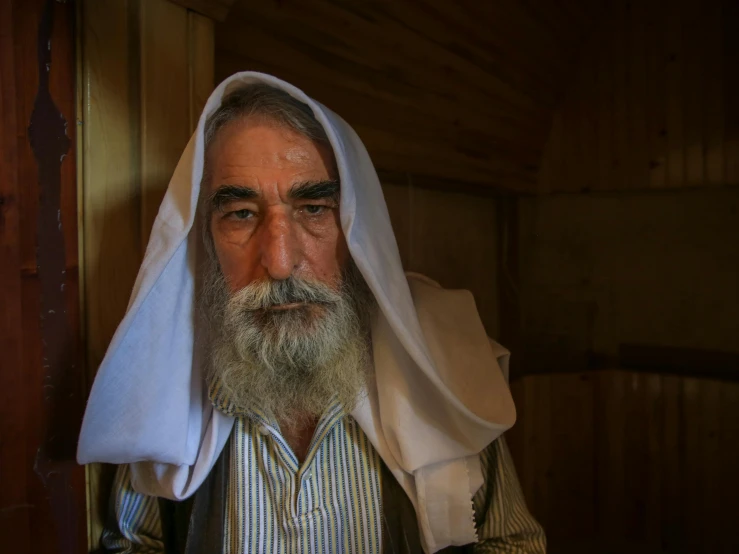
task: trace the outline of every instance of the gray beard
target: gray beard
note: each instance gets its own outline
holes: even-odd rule
[[[216,261],[211,261],[206,269],[202,299],[211,334],[209,382],[218,381],[238,412],[260,411],[278,420],[298,423],[321,415],[334,398],[349,412],[354,407],[365,387],[371,371],[369,327],[375,301],[356,265],[351,261],[336,286],[292,277],[284,281],[260,280],[231,295]],[[305,306],[286,310],[273,310],[274,305],[299,303]]]

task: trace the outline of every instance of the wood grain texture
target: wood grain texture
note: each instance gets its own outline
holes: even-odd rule
[[[729,382],[737,369],[736,330],[739,326],[739,243],[732,238],[739,235],[739,189],[725,186],[719,189],[599,192],[520,198],[520,278],[523,344],[511,359],[524,358],[524,372],[547,372],[512,384],[519,420],[508,436],[529,504],[548,530],[552,552],[734,552],[738,547],[733,533],[719,533],[739,510],[737,478],[726,459],[739,460],[736,444],[727,437],[735,435],[739,404],[730,408],[728,399],[736,396],[737,382]],[[585,392],[573,375],[591,376],[593,390]],[[586,371],[597,363],[599,368],[623,367],[634,371]],[[592,435],[591,462],[585,453]],[[606,366],[602,361],[614,359],[622,364]]]
[[[88,374],[91,382],[128,304],[130,294],[143,257],[152,224],[172,173],[213,87],[213,25],[210,19],[164,0],[100,0],[82,4],[81,118],[83,131],[82,210],[85,285],[84,294]],[[92,550],[97,547],[107,507],[109,488],[114,466],[88,466],[89,545]]]
[[[82,99],[83,158],[81,188],[83,197],[81,217],[83,231],[85,328],[88,380],[90,384],[126,308],[142,257],[141,242],[141,213],[138,201],[141,197],[139,136],[140,132],[139,109],[140,102],[138,53],[140,48],[137,38],[139,14],[136,2],[106,1],[82,3],[81,47]],[[98,547],[108,504],[108,492],[115,469],[111,465],[91,464],[87,469],[88,515],[88,544],[91,551]]]
[[[190,69],[190,50],[188,44],[188,12],[166,0],[148,0],[141,3],[140,22],[140,48],[141,71],[140,79],[141,107],[140,111],[141,125],[141,251],[145,250],[154,220],[174,169],[190,136],[190,94],[191,88]]]
[[[411,247],[407,270],[423,273],[438,281],[445,288],[469,290],[473,293],[477,307],[489,336],[498,337],[497,256],[496,201],[492,198],[478,197],[471,195],[424,189],[413,187],[411,191]]]
[[[1,126],[0,189],[0,332],[2,351],[0,363],[0,542],[5,550],[21,553],[40,552],[82,553],[85,549],[84,472],[73,459],[83,404],[84,375],[79,353],[79,337],[76,175],[74,146],[75,68],[74,5],[38,0],[31,2],[5,1],[0,8],[0,115]]]
[[[547,530],[550,552],[668,552],[729,553],[737,551],[739,543],[733,533],[717,532],[728,528],[739,509],[735,464],[739,456],[737,444],[739,383],[734,383],[618,370],[605,370],[585,373],[528,376],[511,384],[519,415],[518,423],[507,435],[530,509]]]
[[[402,183],[386,181],[382,183],[383,194],[386,202],[402,263],[404,268],[408,268],[412,253],[412,219],[413,217],[411,199],[411,185],[409,181]]]
[[[213,21],[196,13],[189,12],[188,17],[188,38],[189,60],[188,64],[189,72],[189,132],[194,134],[199,118],[214,87],[214,40]]]
[[[0,4],[0,114],[2,125],[0,137],[0,248],[0,299],[3,307],[0,311],[0,347],[2,351],[0,370],[0,434],[4,439],[0,454],[0,467],[6,468],[0,474],[0,505],[4,511],[0,521],[0,537],[17,552],[29,552],[31,521],[30,514],[31,502],[29,498],[26,481],[30,468],[25,467],[26,406],[16,398],[25,391],[21,370],[24,361],[22,316],[23,312],[22,289],[20,184],[18,179],[19,143],[15,133],[19,123],[27,114],[19,113],[17,96],[19,89],[16,83],[14,42],[21,39],[16,34],[13,1]]]
[[[578,68],[566,87],[561,105],[555,108],[554,122],[544,148],[537,190],[541,192],[585,192],[593,190],[617,190],[712,187],[739,184],[739,175],[735,169],[739,163],[739,123],[736,116],[736,72],[732,69],[739,58],[737,3],[726,0],[683,0],[679,2],[648,0],[644,2],[609,2],[578,62]],[[597,157],[590,149],[597,144]]]
[[[558,104],[565,81],[574,68],[575,54],[595,15],[586,9],[568,21],[561,11],[510,1],[482,4],[465,1],[463,8],[439,1],[378,3],[309,1],[308,2],[237,2],[228,20],[216,28],[216,78],[220,80],[237,71],[256,70],[273,74],[294,84],[341,115],[357,130],[379,169],[447,179],[521,191],[533,190],[553,107]]]
[[[421,273],[437,281],[445,288],[466,289],[473,293],[481,318],[490,337],[498,338],[500,328],[497,289],[499,260],[497,254],[497,199],[489,196],[479,196],[467,193],[454,193],[444,190],[419,186],[413,174],[388,176],[382,185],[404,270]]]
[[[82,30],[83,111],[82,116],[84,150],[82,186],[84,199],[82,217],[84,234],[86,327],[87,361],[91,382],[124,311],[142,258],[141,216],[140,149],[138,39],[138,12],[136,4],[113,0],[83,3]]]

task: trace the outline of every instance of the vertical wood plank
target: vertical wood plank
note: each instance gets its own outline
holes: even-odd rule
[[[701,491],[705,482],[705,464],[704,453],[700,450],[704,443],[702,433],[705,422],[705,417],[701,410],[701,397],[703,384],[695,378],[682,379],[681,425],[682,429],[680,448],[677,454],[684,463],[682,476],[683,480],[681,499],[683,507],[683,529],[682,544],[689,550],[696,551],[702,549],[703,539],[703,516],[702,512],[704,508],[701,504]]]
[[[213,22],[163,0],[98,0],[82,3],[81,24],[81,120],[83,132],[82,206],[81,221],[85,260],[84,264],[87,365],[91,382],[117,326],[124,314],[141,261],[153,220],[171,175],[213,87]],[[106,513],[113,466],[93,464],[87,468],[89,548],[97,548]]]
[[[664,4],[665,0],[652,0],[646,3],[647,32],[646,43],[646,52],[648,73],[647,80],[646,116],[648,137],[649,175],[646,185],[651,188],[662,188],[666,187],[667,165],[666,77],[667,57],[666,50],[664,16],[665,9]]]
[[[705,77],[704,64],[708,31],[703,13],[702,5],[710,2],[698,0],[682,0],[683,6],[682,18],[685,23],[683,27],[682,48],[683,53],[681,62],[682,72],[684,137],[685,143],[685,185],[690,187],[703,186],[705,179],[704,149],[706,140],[703,127],[703,112],[707,104],[715,100],[706,98],[704,94],[704,83]]]
[[[630,67],[629,76],[629,86],[630,110],[629,119],[631,128],[629,173],[630,177],[629,187],[635,189],[644,187],[649,181],[649,157],[647,119],[647,68],[648,58],[646,54],[647,34],[646,30],[647,20],[646,2],[631,2],[630,17],[627,23],[630,27],[629,58]]]
[[[510,382],[510,388],[517,414],[516,424],[504,434],[517,472],[528,507],[531,509],[531,505],[526,488],[528,478],[522,475],[524,471],[524,461],[526,454],[524,446],[523,431],[523,422],[528,411],[525,402],[525,387],[528,380],[525,378],[519,378]]]
[[[646,429],[646,442],[644,455],[646,480],[643,491],[637,492],[643,499],[644,505],[645,521],[644,538],[646,543],[652,548],[657,549],[662,547],[662,530],[663,514],[662,495],[663,465],[665,457],[663,445],[664,425],[663,408],[664,403],[662,375],[643,374],[639,376],[642,382],[644,393],[643,397],[645,418],[643,423]]]
[[[497,340],[512,352],[512,356],[508,377],[511,381],[517,376],[524,363],[524,350],[522,346],[521,329],[522,312],[520,288],[521,287],[520,248],[521,223],[520,218],[520,203],[518,198],[505,196],[497,199],[496,204],[497,212],[496,216],[497,224],[497,266],[498,280],[497,295],[498,307],[497,311],[498,335]]]
[[[577,156],[577,120],[575,115],[579,104],[578,89],[575,82],[570,82],[565,89],[567,95],[571,100],[561,105],[558,115],[560,119],[559,132],[557,137],[559,153],[559,171],[557,175],[558,183],[561,189],[570,192],[578,189],[577,178],[577,171],[580,161]]]
[[[550,481],[551,477],[553,437],[552,418],[551,376],[547,375],[529,376],[525,389],[525,401],[526,411],[524,423],[524,451],[526,455],[523,462],[524,470],[524,490],[532,512],[545,529],[549,529],[552,518],[551,507],[554,500],[550,493]]]
[[[721,552],[726,546],[728,537],[715,532],[715,522],[720,521],[724,518],[722,502],[722,491],[725,485],[725,477],[721,472],[721,456],[735,454],[735,458],[739,461],[739,447],[728,444],[722,444],[720,434],[722,411],[721,401],[723,388],[737,387],[736,383],[725,383],[708,379],[700,381],[698,405],[700,428],[700,440],[695,444],[688,445],[689,449],[700,457],[700,464],[699,468],[701,485],[696,506],[700,509],[695,521],[700,529],[700,548],[714,552]],[[735,502],[735,508],[739,503]]]
[[[26,440],[25,404],[18,401],[19,392],[23,390],[23,342],[24,328],[20,323],[23,314],[20,241],[21,229],[20,194],[18,178],[19,144],[16,134],[19,116],[17,103],[16,68],[14,44],[21,39],[16,35],[14,11],[16,7],[14,2],[3,2],[0,6],[0,119],[2,130],[0,134],[0,251],[0,303],[0,344],[3,365],[0,371],[0,434],[3,438],[4,445],[0,450],[0,493],[0,509],[4,510],[0,522],[0,536],[6,537],[6,547],[16,552],[29,552],[31,521],[26,486],[26,468],[23,464],[23,451]]]
[[[596,427],[598,431],[596,450],[596,458],[598,497],[598,502],[596,507],[597,529],[600,538],[608,544],[618,543],[625,534],[624,514],[626,510],[626,478],[624,462],[626,423],[626,398],[627,376],[621,372],[609,370],[600,372],[598,376],[596,399]]]
[[[595,495],[594,424],[593,412],[595,399],[593,381],[593,376],[586,373],[555,374],[551,378],[551,393],[550,431],[552,435],[551,473],[547,482],[549,493],[549,533],[552,544],[569,542],[575,539],[582,541],[593,538],[595,531],[594,499]]]
[[[438,281],[446,288],[460,288],[470,290],[473,294],[482,320],[489,336],[496,337],[498,333],[497,314],[497,272],[496,268],[497,248],[495,216],[496,212],[495,199],[488,197],[476,197],[471,195],[445,192],[415,187],[411,196],[412,224],[410,270],[422,273]]]
[[[666,54],[667,58],[666,75],[667,135],[667,184],[671,187],[681,187],[685,185],[685,151],[684,128],[684,99],[683,82],[684,50],[683,30],[684,22],[682,11],[682,4],[678,2],[666,2]]]
[[[682,497],[684,473],[684,461],[681,450],[683,427],[682,392],[682,378],[666,375],[662,377],[663,443],[662,488],[661,494],[662,512],[662,543],[668,551],[683,548],[682,539],[684,531],[684,501]]]
[[[141,51],[141,208],[141,247],[145,248],[159,207],[175,167],[189,138],[190,130],[190,81],[188,35],[188,15],[186,10],[166,0],[149,0],[141,3],[141,32],[140,39]]]
[[[739,19],[739,4],[733,0],[722,0],[723,16],[723,64],[727,70],[722,76],[724,80],[724,96],[727,100],[725,118],[725,146],[726,184],[739,185],[739,106],[735,99],[739,97],[739,73],[735,70],[739,65],[739,35],[736,31],[736,23]]]
[[[214,22],[210,19],[191,11],[187,13],[188,21],[189,73],[190,96],[189,101],[189,132],[193,133],[197,126],[199,118],[214,87]]]
[[[628,107],[626,91],[627,49],[625,38],[626,34],[625,12],[626,2],[613,2],[613,32],[611,36],[612,68],[612,75],[613,117],[614,121],[613,132],[614,137],[611,169],[613,187],[617,189],[627,188],[627,168],[630,153],[628,141]]]
[[[568,186],[565,176],[565,168],[564,164],[565,156],[565,151],[564,147],[566,130],[564,116],[560,109],[553,114],[551,129],[547,143],[545,147],[544,155],[546,164],[542,166],[542,171],[540,175],[540,184],[538,192],[544,194],[560,190]]]
[[[82,114],[84,155],[83,180],[83,220],[85,255],[85,286],[88,362],[90,377],[94,376],[115,330],[125,311],[142,256],[140,213],[138,202],[140,196],[138,139],[138,88],[137,61],[131,58],[136,54],[136,14],[128,2],[116,0],[83,3],[83,54],[84,110]]]
[[[141,242],[139,124],[138,2],[133,0],[102,0],[82,3],[81,28],[82,112],[80,116],[83,130],[82,205],[81,221],[84,253],[84,297],[88,379],[91,383],[118,324],[124,315],[142,256]],[[87,469],[88,513],[88,543],[90,550],[97,549],[107,510],[108,493],[114,468],[93,463]]]
[[[718,468],[717,475],[720,480],[720,492],[716,502],[719,515],[715,528],[731,529],[736,523],[735,513],[739,513],[739,474],[736,470],[737,462],[739,458],[739,419],[737,412],[739,405],[739,383],[721,383],[719,405],[720,409],[718,422],[721,453],[717,458]],[[739,552],[739,533],[728,533],[723,538],[722,548],[724,552]]]
[[[383,195],[384,195],[401,259],[404,268],[408,268],[410,263],[412,239],[411,188],[410,183],[397,183],[388,181],[382,183]]]
[[[623,523],[624,535],[619,538],[627,544],[634,545],[647,543],[650,523],[659,526],[659,520],[653,522],[648,511],[650,486],[655,477],[650,473],[651,467],[649,435],[649,392],[646,387],[647,381],[645,375],[634,372],[619,372],[624,382],[624,409],[625,413],[624,442],[622,456],[622,463],[624,467],[624,497],[625,509],[621,516]]]
[[[724,65],[723,53],[724,33],[722,4],[720,0],[715,0],[708,2],[703,2],[702,7],[704,15],[705,29],[703,40],[705,54],[701,62],[701,81],[703,85],[704,134],[705,162],[705,174],[706,184],[717,186],[726,184],[724,152],[726,104],[725,92],[722,86],[723,76],[728,74],[727,69]]]
[[[599,59],[602,52],[602,43],[592,35],[586,44],[588,51],[586,55],[588,71],[586,78],[586,96],[584,100],[585,114],[585,139],[587,143],[587,151],[588,163],[584,177],[583,190],[590,191],[597,189],[600,172],[599,160],[600,154],[599,150],[600,130],[597,125],[599,108],[598,100],[599,92]]]
[[[602,190],[612,188],[612,161],[614,140],[613,129],[614,123],[612,105],[612,63],[613,55],[611,45],[611,36],[614,32],[610,4],[609,4],[608,17],[604,18],[601,31],[602,35],[600,53],[597,60],[598,82],[597,96],[598,102],[597,116],[598,134],[598,176],[597,189]]]

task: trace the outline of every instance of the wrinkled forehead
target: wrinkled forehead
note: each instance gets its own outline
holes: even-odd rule
[[[205,117],[204,132],[204,162],[205,168],[204,185],[213,174],[232,168],[242,168],[307,171],[314,171],[318,166],[328,173],[325,178],[338,179],[336,156],[329,140],[327,130],[311,106],[312,100],[298,96],[271,83],[237,81],[227,86],[218,106],[211,108]],[[209,182],[212,187],[219,183]]]

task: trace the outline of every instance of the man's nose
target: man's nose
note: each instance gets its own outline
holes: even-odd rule
[[[261,240],[262,258],[261,263],[271,278],[275,280],[282,280],[287,279],[298,265],[299,250],[293,224],[287,214],[270,214],[265,218]]]

